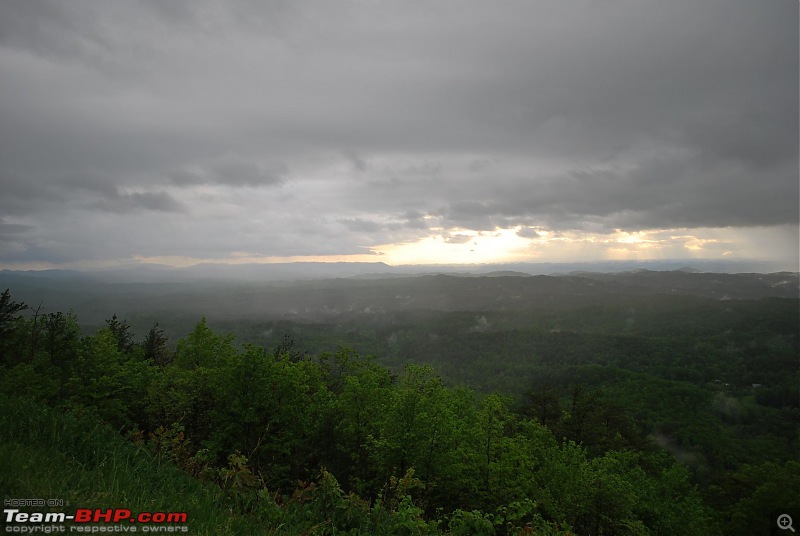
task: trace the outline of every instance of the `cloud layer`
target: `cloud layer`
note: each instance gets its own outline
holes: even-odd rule
[[[530,246],[529,257],[543,260],[540,245],[560,235],[573,241],[645,231],[696,238],[699,251],[684,246],[683,253],[796,259],[798,216],[798,2],[727,0],[528,2],[435,1],[415,3],[272,1],[73,2],[10,0],[0,10],[0,266],[110,264],[144,258],[232,259],[390,254],[393,246],[430,242],[446,247],[469,247],[474,238],[506,230]],[[754,238],[773,231],[772,250],[753,249]],[[712,248],[714,232],[726,234],[724,252]],[[598,257],[613,255],[609,248],[593,250]]]

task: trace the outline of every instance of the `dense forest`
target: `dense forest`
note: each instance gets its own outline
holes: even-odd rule
[[[135,495],[141,507],[188,510],[192,532],[214,534],[590,534],[594,535],[771,534],[775,509],[800,505],[798,366],[800,335],[798,299],[761,292],[734,282],[747,295],[734,299],[695,292],[642,292],[642,282],[628,285],[599,276],[557,280],[563,290],[549,294],[535,290],[547,281],[521,277],[435,278],[438,295],[424,288],[425,280],[386,280],[382,287],[398,301],[427,298],[408,307],[341,306],[359,301],[357,289],[375,282],[337,282],[351,290],[313,293],[297,296],[297,302],[317,300],[327,313],[254,317],[252,299],[239,302],[248,313],[234,317],[211,310],[190,320],[161,306],[109,312],[102,323],[82,323],[77,312],[26,305],[8,290],[0,297],[0,401],[4,422],[0,434],[2,458],[28,460],[22,467],[6,461],[0,469],[0,486],[11,496],[57,496],[102,507],[129,507]],[[474,289],[463,307],[447,296],[447,284]],[[763,287],[778,290],[782,275]],[[147,477],[132,477],[131,466]]]

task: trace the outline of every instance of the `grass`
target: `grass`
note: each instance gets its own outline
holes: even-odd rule
[[[61,499],[68,502],[67,507],[50,509],[70,513],[77,508],[126,508],[134,512],[187,512],[190,533],[214,535],[237,534],[273,534],[274,530],[236,512],[224,491],[210,483],[196,480],[170,463],[161,461],[145,450],[122,438],[112,429],[98,422],[90,415],[79,415],[50,409],[37,402],[0,397],[0,486],[5,498],[24,499]]]

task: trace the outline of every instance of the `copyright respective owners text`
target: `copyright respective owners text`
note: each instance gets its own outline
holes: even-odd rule
[[[2,515],[4,528],[3,533],[13,534],[106,533],[189,533],[188,514],[185,512],[158,511],[154,512],[136,512],[126,508],[99,508],[82,505],[72,505],[69,501],[57,498],[5,498]]]

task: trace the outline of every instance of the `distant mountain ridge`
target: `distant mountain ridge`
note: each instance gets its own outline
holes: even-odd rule
[[[382,274],[343,276],[359,272],[352,266],[340,266],[339,277],[281,280],[186,277],[187,270],[166,271],[169,276],[138,281],[105,272],[99,274],[67,272],[0,272],[0,290],[10,288],[14,299],[31,304],[45,303],[45,312],[73,308],[87,322],[99,322],[115,313],[122,315],[150,313],[244,318],[324,319],[339,315],[390,313],[405,311],[514,311],[598,305],[626,300],[641,301],[649,296],[688,297],[695,299],[728,300],[779,298],[798,299],[800,284],[800,274],[787,272],[738,274],[695,272],[681,270],[661,271],[642,269],[613,273],[587,272],[553,275],[531,274],[494,269],[485,273],[404,274],[392,271]],[[304,274],[319,273],[320,266],[312,266]],[[298,274],[302,267],[293,266]],[[358,266],[362,270],[376,268]]]
[[[382,262],[310,262],[238,264],[204,263],[178,268],[160,264],[136,264],[104,269],[82,271],[65,269],[54,269],[35,271],[0,270],[0,276],[22,275],[44,279],[90,279],[111,282],[183,282],[199,280],[225,281],[230,280],[260,282],[305,280],[309,279],[360,278],[377,279],[385,277],[426,275],[435,274],[508,276],[545,275],[580,275],[588,273],[619,273],[639,270],[652,271],[679,271],[689,273],[770,273],[781,271],[772,263],[761,261],[736,261],[697,259],[689,261],[685,259],[650,261],[603,261],[580,263],[521,263],[429,265],[404,265],[392,266]]]

